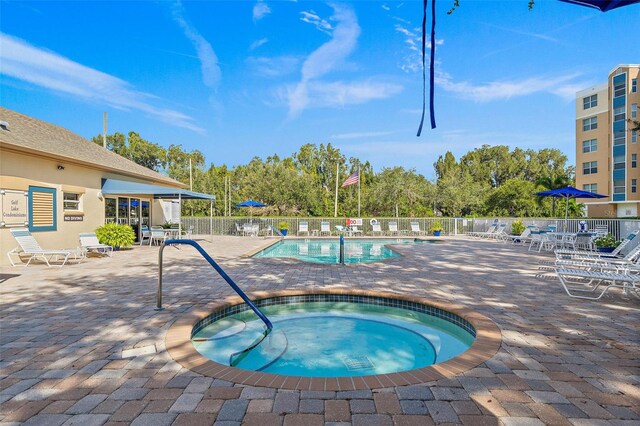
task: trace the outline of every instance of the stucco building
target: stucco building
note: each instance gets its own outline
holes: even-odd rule
[[[12,227],[28,227],[37,239],[43,248],[70,248],[78,246],[78,237],[80,232],[91,232],[106,222],[128,223],[139,236],[140,225],[153,225],[180,220],[180,199],[203,198],[214,200],[213,196],[186,191],[182,183],[137,164],[61,127],[0,107],[0,197],[2,205],[2,216],[0,220],[0,251],[3,264],[8,264],[6,253],[17,246],[8,229]]]
[[[576,100],[576,186],[581,189],[607,195],[607,199],[588,200],[584,199],[578,200],[586,204],[588,217],[634,217],[640,215],[640,192],[638,188],[640,181],[640,169],[638,165],[640,150],[638,140],[640,132],[632,130],[633,126],[628,120],[640,120],[638,109],[640,102],[640,91],[638,87],[640,76],[640,65],[619,65],[609,73],[607,82],[578,92]]]

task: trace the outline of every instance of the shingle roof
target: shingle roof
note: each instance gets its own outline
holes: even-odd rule
[[[161,183],[176,187],[187,187],[184,184],[140,165],[108,150],[62,127],[33,118],[5,108],[0,106],[0,120],[7,123],[6,127],[0,122],[0,148],[13,148],[20,151],[26,150],[61,159],[65,159],[71,162],[80,163],[90,167],[119,173],[157,183]]]

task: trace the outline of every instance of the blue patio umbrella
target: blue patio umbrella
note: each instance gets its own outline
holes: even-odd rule
[[[629,5],[640,2],[640,0],[560,0],[560,1],[584,6],[594,8],[604,12],[620,7]]]
[[[264,204],[250,199],[241,203],[236,204],[236,207],[266,207],[266,204]]]
[[[570,186],[566,186],[568,187],[551,190],[539,192],[534,195],[543,197],[545,196],[559,198],[563,198],[566,200],[565,215],[565,231],[566,227],[568,215],[568,200],[576,198],[607,198],[608,196],[599,194],[592,192],[580,190]]]

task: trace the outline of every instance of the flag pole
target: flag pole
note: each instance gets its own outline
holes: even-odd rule
[[[361,169],[359,164],[358,169],[358,217],[360,217],[361,209]]]
[[[334,217],[337,217],[338,205],[338,195],[339,171],[339,165],[337,162],[336,167],[336,182],[335,193],[334,212]]]

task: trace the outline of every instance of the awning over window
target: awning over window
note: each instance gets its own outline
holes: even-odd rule
[[[101,192],[104,194],[119,195],[152,195],[156,199],[204,199],[215,200],[215,196],[191,191],[183,189],[164,186],[139,183],[112,179],[103,179]]]

